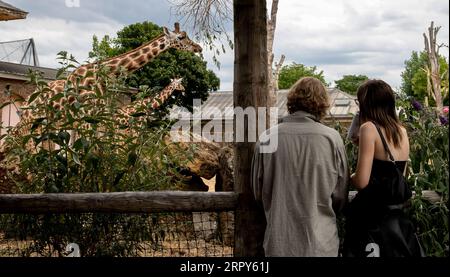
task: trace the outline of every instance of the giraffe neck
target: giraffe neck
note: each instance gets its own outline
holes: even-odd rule
[[[158,109],[169,97],[176,89],[176,85],[170,84],[166,88],[162,90],[156,98],[147,98],[128,105],[121,109],[119,109],[118,114],[120,119],[119,123],[123,126],[128,125],[128,121],[132,115],[137,113],[139,111],[153,111]]]
[[[143,106],[147,107],[150,103],[152,109],[155,110],[162,106],[173,93],[175,91],[175,87],[173,85],[169,85],[159,93],[159,95],[155,98],[143,99],[138,102],[138,106]]]
[[[147,43],[137,48],[115,57],[106,60],[101,62],[101,66],[105,66],[110,68],[110,73],[116,75],[123,73],[128,75],[141,68],[150,62],[155,58],[170,48],[171,44],[168,38],[163,34],[158,37]],[[85,77],[89,70],[92,70],[96,64],[88,64],[80,67],[75,70],[71,75],[79,77]]]
[[[161,35],[150,42],[130,51],[119,56],[108,60],[101,64],[111,67],[113,72],[120,72],[121,68],[124,68],[128,74],[129,74],[144,66],[162,53],[169,49],[171,44],[169,40],[165,35]]]

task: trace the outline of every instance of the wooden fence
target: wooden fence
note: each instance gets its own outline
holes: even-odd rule
[[[238,241],[248,236],[248,226],[243,226],[235,225],[234,218],[234,214],[230,217],[229,213],[238,212],[240,194],[233,192],[121,192],[119,193],[87,193],[63,194],[0,195],[0,215],[27,214],[33,215],[58,214],[78,214],[89,213],[93,214],[97,213],[108,214],[141,214],[172,213],[192,213],[196,214],[208,212],[213,212],[220,217],[225,216],[226,220],[232,221],[231,230],[227,222],[228,231],[223,232],[231,243],[230,247],[234,248],[234,253],[240,253]],[[442,200],[441,196],[433,191],[423,191],[422,197],[434,203]],[[349,200],[351,201],[357,192],[349,192]],[[218,230],[224,226],[217,226]]]
[[[11,214],[18,213],[97,213],[144,213],[167,212],[206,212],[232,210],[236,209],[238,198],[238,194],[231,192],[213,192],[209,193],[203,192],[123,192],[119,193],[90,193],[68,194],[41,194],[19,195],[0,195],[0,213],[7,213]]]
[[[35,213],[83,213],[87,212],[94,213],[98,212],[105,213],[132,213],[155,212],[202,212],[215,211],[236,210],[239,195],[234,192],[121,192],[119,193],[89,193],[67,194],[44,194],[0,195],[0,214]],[[422,197],[431,202],[437,202],[441,201],[441,196],[437,193],[433,191],[422,191]],[[348,194],[350,202],[357,193],[353,191]]]

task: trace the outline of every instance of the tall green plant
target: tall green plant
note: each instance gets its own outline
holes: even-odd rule
[[[419,102],[408,99],[401,99],[402,105],[401,119],[408,131],[410,138],[410,161],[408,178],[407,180],[410,186],[414,189],[416,196],[412,201],[409,213],[414,220],[418,229],[418,234],[425,251],[428,256],[449,256],[448,212],[449,190],[449,140],[448,117],[439,116],[434,109],[430,108],[424,107]],[[438,192],[442,200],[436,203],[431,203],[422,197],[422,191],[429,190]]]

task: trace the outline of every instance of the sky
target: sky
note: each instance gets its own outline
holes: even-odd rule
[[[278,22],[275,38],[274,52],[277,60],[282,54],[286,55],[286,64],[297,63],[316,67],[324,72],[325,79],[333,86],[335,80],[341,79],[343,75],[360,74],[373,78],[382,79],[398,89],[401,85],[401,73],[404,69],[404,62],[410,58],[412,51],[420,51],[424,49],[424,40],[422,34],[427,31],[431,21],[442,28],[438,35],[438,43],[449,44],[449,0],[313,0],[280,0],[278,15]],[[100,37],[107,35],[114,37],[116,33],[126,25],[144,21],[150,21],[162,26],[172,27],[175,22],[180,20],[168,0],[3,0],[30,13],[26,20],[0,22],[0,41],[7,41],[31,38],[35,40],[41,66],[58,68],[56,57],[58,52],[64,50],[72,54],[80,61],[85,61],[92,46],[92,35]],[[227,49],[227,53],[218,57],[221,64],[220,70],[212,61],[212,53],[205,50],[204,57],[209,67],[221,80],[221,90],[233,90],[233,71],[234,55],[232,49]],[[448,48],[442,48],[441,52],[448,60]],[[232,24],[228,24],[230,34],[232,34]]]

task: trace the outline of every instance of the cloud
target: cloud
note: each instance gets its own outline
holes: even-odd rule
[[[329,81],[336,80],[347,74],[363,74],[373,78],[380,78],[385,79],[398,88],[401,82],[400,75],[404,68],[404,61],[409,59],[412,51],[420,51],[424,48],[422,34],[434,19],[436,24],[443,27],[438,37],[440,41],[448,44],[448,2],[436,0],[428,2],[415,0],[409,1],[385,1],[381,0],[369,1],[346,0],[336,1],[316,0],[314,1],[304,1],[293,3],[289,1],[280,1],[275,47],[275,53],[287,55],[287,61],[301,63],[310,66],[316,65],[319,69],[324,70],[325,77]],[[442,53],[448,56],[448,49]]]
[[[420,51],[424,48],[422,33],[426,32],[431,20],[435,21],[435,26],[443,26],[437,39],[448,45],[449,39],[449,25],[448,21],[449,3],[443,0],[398,0],[394,1],[384,0],[361,1],[357,0],[326,0],[304,1],[282,0],[279,5],[278,22],[274,47],[276,58],[285,53],[288,62],[297,62],[323,70],[327,81],[331,83],[347,74],[363,74],[373,78],[387,79],[394,87],[399,87],[401,82],[400,74],[404,69],[404,61],[409,59],[412,51]],[[41,65],[56,66],[56,53],[61,50],[67,50],[81,60],[85,60],[91,48],[92,36],[113,35],[125,25],[148,20],[159,25],[172,26],[177,19],[168,2],[159,0],[131,0],[127,1],[115,0],[80,0],[80,8],[67,8],[64,0],[44,0],[40,1],[20,0],[7,0],[12,4],[31,13],[27,20],[0,23],[0,41],[29,38],[34,36],[40,56]],[[233,90],[234,60],[233,50],[228,49],[227,53],[220,55],[221,69],[217,69],[212,61],[212,53],[205,51],[204,55],[209,67],[221,78],[221,90]],[[448,49],[442,49],[441,53],[448,57]],[[232,24],[227,23],[231,33]]]
[[[66,0],[42,0],[38,1],[22,0],[8,0],[8,2],[18,7],[27,11],[32,15],[38,17],[47,17],[58,18],[70,21],[83,22],[99,22],[112,20],[120,23],[127,24],[149,20],[157,24],[167,24],[172,18],[167,1],[159,1],[131,0],[127,1],[119,0],[78,0],[80,4],[79,7],[71,7],[66,5]],[[73,3],[76,1],[69,0],[69,3]]]
[[[112,35],[123,26],[116,22],[110,20],[102,22],[84,22],[68,21],[58,18],[29,16],[27,20],[21,21],[14,21],[2,23],[2,29],[0,29],[0,41],[8,41],[17,40],[34,37],[34,38],[41,65],[47,67],[58,67],[56,56],[59,51],[67,51],[72,54],[80,61],[85,61],[92,46],[92,38],[94,34],[101,36],[108,34]]]

